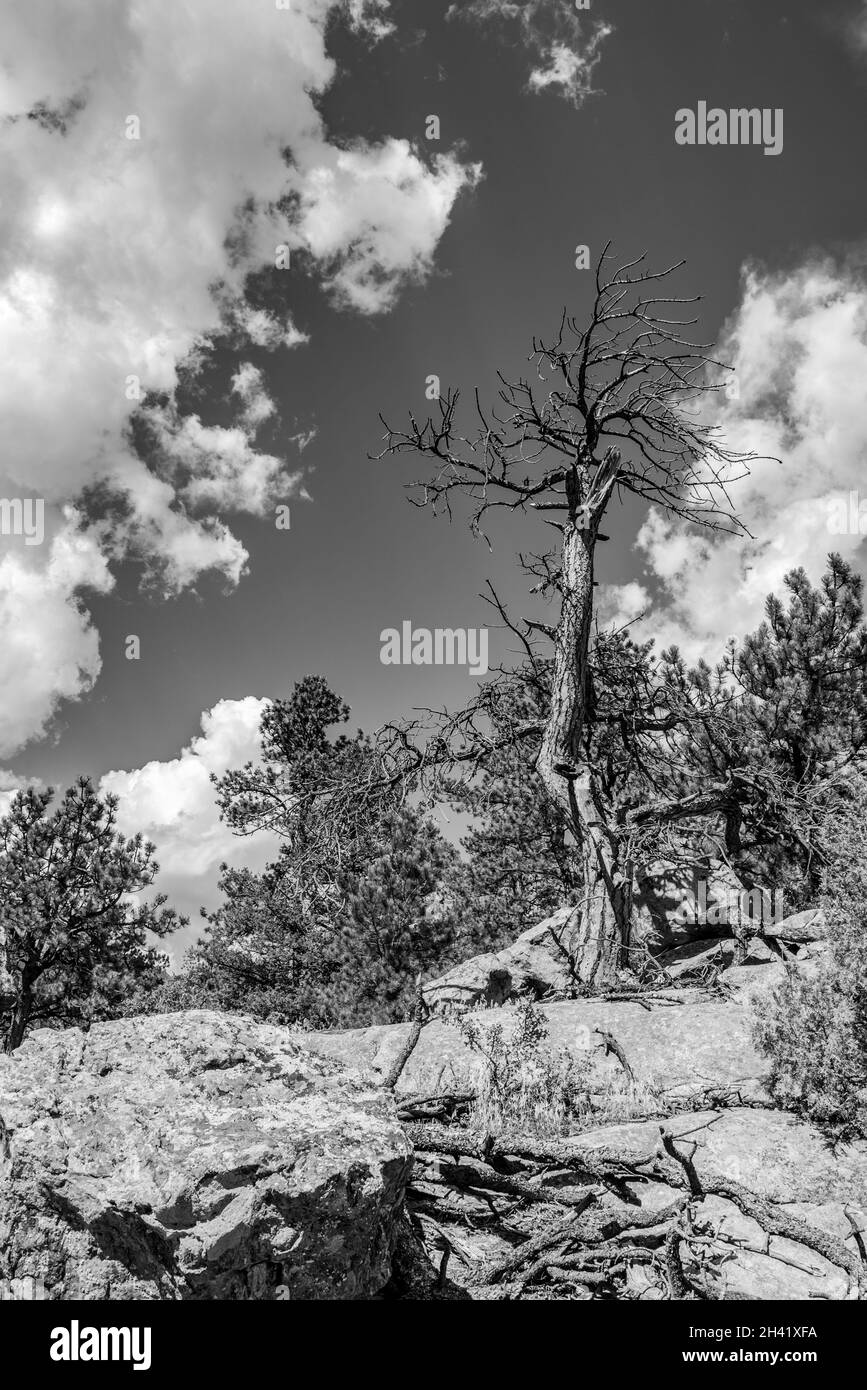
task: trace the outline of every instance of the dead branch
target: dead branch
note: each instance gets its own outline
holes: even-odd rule
[[[600,1029],[593,1030],[602,1040],[606,1055],[612,1055],[616,1057],[631,1084],[635,1083],[636,1077],[633,1069],[630,1064],[622,1047],[615,1037],[608,1032]]]
[[[578,1238],[579,1221],[582,1213],[596,1201],[596,1193],[587,1193],[582,1200],[583,1204],[577,1207],[566,1222],[529,1240],[516,1251],[499,1261],[489,1266],[479,1276],[479,1282],[486,1284],[495,1284],[518,1272],[527,1262],[558,1246],[568,1244],[570,1240]]]
[[[665,1258],[670,1290],[670,1295],[673,1300],[685,1300],[693,1296],[684,1275],[680,1254],[680,1232],[673,1226],[665,1237]]]
[[[401,1050],[383,1081],[383,1088],[393,1091],[408,1061],[418,1042],[423,1028],[429,1017],[429,1012],[424,996],[421,976],[419,973],[416,984],[416,1000],[414,1018],[410,1032]]]
[[[530,1203],[584,1208],[585,1194],[578,1196],[571,1192],[543,1187],[516,1176],[502,1175],[486,1165],[469,1162],[451,1163],[441,1159],[436,1161],[436,1176],[431,1176],[426,1168],[422,1181],[437,1182],[466,1191],[488,1191],[520,1199]],[[421,1162],[426,1164],[431,1161],[422,1156]]]
[[[672,1138],[662,1125],[660,1127],[661,1143],[663,1152],[680,1164],[683,1170],[692,1195],[700,1198],[703,1194],[702,1187],[691,1156],[684,1155],[677,1149]],[[693,1155],[697,1146],[693,1144]]]
[[[867,1299],[867,1269],[860,1254],[850,1250],[842,1240],[791,1215],[737,1183],[721,1178],[701,1178],[695,1164],[695,1150],[687,1155],[662,1126],[658,1154],[644,1157],[610,1148],[582,1150],[577,1142],[539,1142],[530,1136],[509,1134],[481,1139],[459,1128],[418,1122],[407,1127],[427,1171],[432,1165],[431,1155],[450,1155],[437,1163],[434,1182],[482,1197],[488,1192],[537,1206],[570,1207],[570,1217],[527,1239],[507,1256],[478,1270],[473,1285],[493,1289],[518,1276],[514,1297],[528,1284],[551,1279],[549,1268],[594,1275],[591,1280],[579,1280],[588,1288],[614,1287],[631,1265],[661,1258],[673,1300],[715,1296],[690,1285],[682,1267],[681,1246],[702,1242],[692,1231],[692,1204],[714,1195],[729,1201],[759,1226],[767,1238],[777,1236],[812,1251],[850,1276],[861,1298]],[[627,1183],[651,1180],[687,1190],[662,1210],[643,1210]],[[577,1195],[530,1180],[527,1169],[536,1176],[558,1172],[591,1189]],[[620,1210],[599,1200],[603,1190],[625,1205]],[[519,1235],[513,1226],[502,1230],[512,1242]],[[442,1212],[441,1220],[455,1219],[455,1214]]]
[[[601,1183],[621,1199],[636,1207],[641,1204],[625,1185],[625,1178],[639,1172],[632,1154],[624,1159],[622,1173],[617,1171],[619,1160],[602,1151],[598,1154],[588,1151],[581,1152],[567,1144],[542,1143],[528,1136],[501,1135],[483,1142],[460,1128],[421,1123],[406,1125],[407,1132],[417,1150],[421,1152],[446,1154],[477,1159],[489,1163],[496,1158],[521,1160],[544,1166],[566,1168],[576,1173],[587,1184]]]
[[[467,1108],[475,1098],[475,1092],[446,1092],[427,1096],[402,1097],[397,1103],[399,1119],[403,1121],[449,1119]]]

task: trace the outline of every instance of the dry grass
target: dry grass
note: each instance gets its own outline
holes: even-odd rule
[[[509,1130],[545,1137],[564,1136],[601,1125],[645,1118],[660,1113],[660,1098],[654,1088],[601,1064],[598,1054],[590,1051],[583,1058],[549,1044],[546,1018],[538,1006],[524,1000],[516,1006],[511,1028],[500,1022],[485,1028],[474,1014],[465,1014],[454,1021],[464,1041],[482,1064],[465,1088],[476,1092],[468,1124],[476,1132],[493,1135]]]

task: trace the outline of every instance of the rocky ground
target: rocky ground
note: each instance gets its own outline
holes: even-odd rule
[[[424,1027],[395,1087],[398,1105],[417,1150],[408,1203],[430,1260],[445,1264],[446,1278],[476,1297],[555,1297],[767,1299],[862,1298],[867,1280],[867,1142],[832,1147],[815,1127],[772,1107],[764,1082],[768,1066],[751,1041],[752,999],[773,985],[787,966],[771,960],[721,971],[698,985],[682,982],[621,999],[543,1003],[551,1043],[593,1063],[602,1121],[587,1118],[568,1136],[529,1143],[511,1133],[488,1141],[467,1129],[452,1098],[471,1094],[483,1063],[466,1047],[454,1023],[436,1016]],[[304,1037],[305,1044],[330,1058],[351,1059],[372,1075],[387,1076],[406,1043],[412,1025]],[[483,1030],[509,1021],[509,1003],[474,1015]],[[617,1118],[616,1105],[635,1111],[634,1118]],[[705,972],[701,952],[692,952],[698,972]]]
[[[814,913],[788,919],[772,941],[752,941],[744,965],[734,965],[731,940],[669,942],[641,990],[569,999],[568,913],[530,929],[509,951],[471,961],[425,989],[416,1023],[304,1035],[237,1017],[200,1011],[98,1024],[87,1033],[38,1031],[11,1057],[0,1059],[0,1279],[36,1279],[52,1298],[267,1299],[280,1298],[859,1299],[867,1288],[867,1143],[832,1147],[814,1127],[772,1107],[765,1085],[767,1065],[751,1041],[752,1000],[790,968],[809,970],[822,947],[823,925]],[[472,1110],[484,1064],[455,1023],[455,1007],[470,1004],[482,1038],[514,1028],[518,996],[536,996],[548,1029],[545,1047],[570,1053],[586,1079],[587,1104],[562,1133],[480,1129]]]
[[[376,1294],[390,1279],[394,1231],[410,1170],[412,1146],[396,1115],[393,1100],[381,1087],[297,1044],[284,1030],[228,1015],[194,1011],[94,1025],[88,1033],[39,1031],[0,1066],[0,1279],[35,1279],[55,1299],[351,1299]]]

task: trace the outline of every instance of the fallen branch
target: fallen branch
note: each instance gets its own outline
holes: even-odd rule
[[[601,1029],[593,1030],[602,1040],[606,1055],[614,1055],[619,1062],[631,1084],[636,1083],[636,1077],[633,1069],[630,1064],[622,1047],[616,1038],[610,1033]]]
[[[671,1299],[682,1301],[693,1296],[685,1278],[680,1257],[680,1232],[673,1226],[665,1237],[665,1260],[669,1283]]]
[[[421,975],[419,973],[417,980],[416,1000],[413,1024],[407,1039],[389,1071],[383,1081],[383,1088],[393,1091],[409,1059],[417,1044],[423,1028],[429,1017],[429,1010],[424,998]]]
[[[528,1260],[576,1238],[580,1218],[584,1211],[596,1201],[596,1193],[586,1193],[582,1204],[574,1210],[567,1222],[531,1238],[514,1252],[488,1267],[478,1276],[478,1282],[488,1285],[502,1281],[512,1274],[517,1273]]]
[[[665,1130],[664,1126],[660,1126],[661,1143],[663,1151],[681,1165],[685,1174],[692,1196],[700,1198],[703,1194],[702,1186],[697,1174],[692,1157],[682,1154],[678,1151],[670,1134]],[[693,1155],[697,1146],[693,1144]]]
[[[625,1177],[635,1175],[637,1162],[631,1155],[624,1161],[628,1171],[622,1175],[610,1172],[609,1167],[618,1165],[620,1160],[603,1150],[598,1154],[587,1151],[579,1151],[565,1144],[541,1143],[528,1136],[506,1134],[482,1141],[463,1129],[421,1122],[407,1125],[406,1130],[414,1145],[420,1152],[439,1153],[482,1160],[488,1164],[492,1158],[513,1158],[544,1165],[567,1168],[576,1173],[587,1183],[601,1183],[621,1199],[632,1205],[641,1205],[635,1195],[625,1188]]]
[[[516,1176],[503,1175],[488,1167],[470,1162],[454,1163],[439,1160],[437,1164],[437,1176],[433,1178],[425,1174],[421,1176],[420,1181],[440,1181],[449,1186],[468,1191],[488,1191],[526,1201],[530,1203],[578,1207],[584,1203],[584,1194],[577,1196],[570,1192],[565,1192],[542,1187]]]
[[[707,1197],[722,1197],[759,1226],[767,1240],[777,1236],[814,1253],[844,1272],[853,1282],[859,1298],[867,1300],[867,1275],[861,1231],[856,1232],[858,1252],[851,1250],[839,1237],[817,1228],[727,1178],[702,1178],[695,1163],[696,1145],[687,1152],[662,1125],[657,1153],[644,1156],[612,1147],[582,1149],[577,1141],[536,1140],[533,1136],[510,1132],[484,1138],[459,1127],[414,1121],[406,1128],[426,1168],[433,1168],[430,1155],[438,1158],[433,1182],[484,1197],[490,1193],[530,1204],[571,1209],[567,1220],[553,1221],[545,1231],[526,1237],[513,1226],[515,1207],[510,1205],[508,1225],[490,1201],[491,1210],[504,1238],[523,1243],[493,1264],[484,1264],[473,1277],[473,1287],[493,1293],[516,1279],[514,1297],[528,1284],[552,1278],[551,1270],[569,1271],[594,1275],[591,1280],[574,1279],[589,1288],[609,1286],[633,1263],[661,1262],[672,1299],[715,1298],[714,1291],[684,1274],[682,1247],[693,1248],[692,1206]],[[644,1210],[629,1183],[657,1181],[685,1191],[664,1209]],[[534,1181],[547,1170],[566,1185],[589,1188],[582,1193],[566,1192]],[[613,1194],[623,1209],[598,1201],[603,1191]],[[461,1213],[442,1211],[442,1220],[459,1220]]]
[[[401,1121],[418,1120],[432,1120],[452,1117],[459,1111],[469,1106],[475,1098],[475,1092],[450,1092],[439,1094],[404,1098],[397,1101],[398,1117]]]

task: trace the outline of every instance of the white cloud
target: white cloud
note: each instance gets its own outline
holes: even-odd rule
[[[0,639],[3,645],[3,660],[0,666],[0,756],[10,756],[32,737],[43,733],[62,699],[76,699],[92,688],[100,669],[98,636],[83,605],[74,596],[84,589],[106,593],[113,584],[105,560],[92,538],[78,531],[76,513],[69,508],[46,519],[55,532],[47,536],[38,560],[34,558],[34,549],[21,544],[13,547],[12,538],[3,537],[4,551],[0,560]]]
[[[814,582],[822,574],[830,550],[858,562],[861,534],[834,534],[829,525],[832,503],[854,491],[867,498],[867,414],[864,409],[864,384],[867,379],[867,281],[857,268],[841,268],[828,262],[812,262],[790,273],[771,274],[752,267],[744,273],[741,303],[723,335],[719,357],[735,367],[739,398],[718,397],[716,414],[730,447],[772,456],[753,463],[750,476],[730,487],[735,509],[752,534],[753,540],[705,535],[651,511],[637,539],[651,575],[662,585],[663,599],[635,635],[656,635],[659,647],[676,640],[688,655],[717,658],[726,639],[750,631],[761,621],[766,594],[780,591],[786,571],[802,565]]]
[[[24,560],[16,551],[0,550],[0,639],[7,657],[31,648],[41,663],[36,674],[12,669],[26,690],[33,686],[32,718],[22,698],[0,713],[0,727],[23,741],[42,732],[58,700],[74,698],[91,686],[99,671],[98,638],[82,606],[82,581],[105,591],[112,583],[105,564],[135,553],[169,593],[190,584],[209,568],[237,584],[249,558],[224,517],[235,510],[265,514],[273,501],[298,491],[299,472],[255,447],[255,429],[264,422],[265,389],[235,377],[240,420],[225,430],[177,412],[178,370],[203,363],[215,334],[228,330],[260,347],[296,346],[306,339],[293,323],[247,303],[243,295],[249,274],[274,265],[278,245],[303,252],[339,302],[370,314],[388,309],[401,285],[425,277],[457,197],[478,175],[449,154],[427,165],[400,139],[339,149],[330,143],[315,101],[337,74],[324,37],[341,0],[293,0],[288,8],[226,0],[190,5],[171,0],[6,1],[0,61],[1,185],[0,220],[0,413],[5,427],[0,496],[41,496],[53,515],[94,487],[113,500],[110,522],[91,527],[89,544],[102,550],[84,569],[66,566],[50,544]],[[145,461],[134,447],[129,425],[139,406],[133,381],[162,400],[148,409],[162,446],[157,459]],[[388,4],[350,0],[348,12],[355,27],[377,40],[389,32]],[[27,628],[15,632],[27,603]]]
[[[431,270],[434,251],[447,226],[455,200],[463,189],[475,186],[482,174],[480,165],[465,166],[452,154],[435,155],[429,169],[406,140],[389,139],[375,152],[363,147],[332,152],[305,175],[300,191],[299,229],[310,252],[328,268],[326,284],[339,302],[366,314],[378,313],[390,307],[404,282],[423,279]]]
[[[631,626],[651,605],[650,595],[644,587],[635,581],[618,585],[600,584],[597,599],[597,615],[602,626],[618,629]]]
[[[260,754],[259,723],[266,701],[251,696],[238,700],[222,700],[201,715],[201,733],[174,758],[166,761],[154,760],[135,770],[107,772],[100,781],[100,793],[118,795],[118,829],[129,837],[140,831],[155,844],[160,870],[156,886],[178,910],[197,916],[201,904],[211,908],[217,905],[217,871],[222,861],[260,871],[267,861],[275,857],[277,838],[267,832],[253,837],[237,837],[219,820],[211,774],[220,775],[249,761],[258,762]]]
[[[612,26],[577,8],[573,0],[470,0],[470,3],[452,4],[447,16],[483,23],[499,21],[518,30],[521,40],[536,61],[527,80],[529,89],[536,92],[552,89],[578,107],[593,93],[593,74],[601,56],[601,46],[614,30]]]
[[[249,362],[242,362],[231,381],[232,392],[241,400],[241,410],[233,428],[204,425],[197,414],[181,416],[173,404],[143,408],[140,417],[149,429],[154,450],[150,468],[172,486],[173,496],[165,495],[167,504],[179,498],[185,504],[187,517],[203,511],[213,513],[230,512],[266,516],[277,503],[300,491],[301,472],[290,473],[281,459],[259,451],[254,442],[259,428],[276,414],[275,405],[266,391],[262,372]],[[118,545],[118,530],[128,542],[136,532],[142,508],[138,508],[114,530],[114,544]],[[174,576],[174,588],[190,581]],[[154,475],[149,474],[145,483],[150,490]]]
[[[20,777],[9,770],[0,768],[0,817],[4,817],[9,811],[13,800],[18,791],[24,790],[31,786],[38,790],[43,790],[43,785],[40,779]]]

